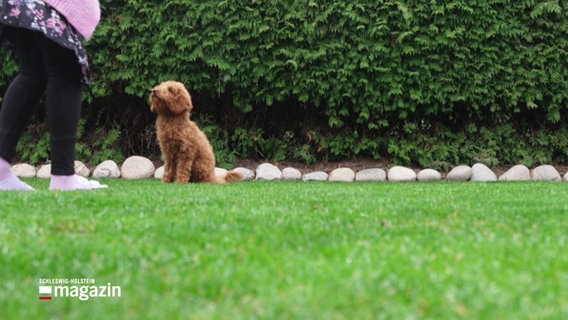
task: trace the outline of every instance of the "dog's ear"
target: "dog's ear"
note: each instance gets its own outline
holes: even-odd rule
[[[169,108],[172,113],[179,114],[189,110],[190,113],[193,108],[191,97],[188,91],[182,86],[171,86],[167,88],[169,92],[173,98],[169,104]]]

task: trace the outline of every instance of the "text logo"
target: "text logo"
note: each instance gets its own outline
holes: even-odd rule
[[[92,299],[122,298],[122,287],[108,282],[104,285],[95,285],[95,281],[91,279],[40,279],[39,292],[39,300],[52,300],[62,298],[75,298],[82,301],[86,301]]]
[[[39,286],[39,292],[40,296],[39,299],[42,300],[52,300],[52,287],[50,286]]]

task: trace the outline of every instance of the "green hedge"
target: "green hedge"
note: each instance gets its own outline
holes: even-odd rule
[[[265,157],[273,160],[302,159],[306,161],[364,156],[390,159],[396,163],[424,165],[484,161],[494,164],[507,163],[568,162],[568,126],[566,122],[568,95],[568,17],[566,5],[562,1],[508,0],[475,1],[459,0],[433,1],[295,1],[263,0],[242,2],[173,0],[169,1],[103,0],[103,21],[89,45],[94,73],[93,98],[89,101],[95,118],[114,109],[120,113],[147,112],[146,96],[150,87],[163,80],[176,79],[185,82],[196,98],[196,115],[207,120],[219,152],[234,157]],[[151,126],[152,116],[139,116],[142,123],[128,123],[122,118],[107,120],[122,127],[123,132]],[[0,78],[5,79],[11,70],[2,68]]]

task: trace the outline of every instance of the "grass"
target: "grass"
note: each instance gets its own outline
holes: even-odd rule
[[[230,185],[164,185],[154,180],[136,181],[108,180],[109,189],[92,192],[0,192],[0,319],[420,319],[568,319],[568,185],[561,183],[351,183],[249,182]],[[95,298],[85,301],[74,298],[57,298],[51,301],[39,301],[38,281],[43,278],[93,278],[100,285],[121,285],[122,295],[119,299]],[[40,189],[47,190],[47,181],[34,179],[27,182]]]

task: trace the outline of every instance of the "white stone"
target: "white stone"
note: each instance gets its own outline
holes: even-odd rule
[[[145,179],[153,177],[155,172],[155,167],[153,163],[147,158],[139,156],[132,156],[125,160],[122,166],[121,173],[122,178],[131,180],[138,179]]]
[[[367,182],[375,182],[386,181],[387,178],[386,171],[382,169],[378,168],[373,168],[371,169],[365,169],[358,172],[357,173],[355,179],[356,181]]]
[[[552,166],[550,165],[542,165],[538,167],[537,167],[532,170],[532,179],[538,181],[561,181],[562,179],[559,172]]]
[[[88,177],[90,175],[90,171],[83,163],[79,161],[75,161],[74,163],[74,167],[75,173],[84,177]],[[51,171],[52,165],[50,164],[45,164],[47,165],[42,165],[37,172],[36,177],[44,179],[51,178]]]
[[[322,171],[314,171],[316,172],[311,172],[304,175],[303,174],[302,180],[305,181],[327,181],[329,176],[328,174]]]
[[[47,165],[43,165],[38,169],[36,177],[38,178],[47,179],[51,177],[51,164],[45,164]]]
[[[563,180],[567,182],[568,182],[568,172],[566,172],[566,174],[564,176]]]
[[[260,165],[259,165],[256,170],[256,180],[279,180],[283,178],[282,171],[277,167],[276,166],[269,163],[264,163]]]
[[[355,173],[352,169],[348,168],[338,168],[334,170],[329,174],[328,180],[334,182],[353,182],[355,179]]]
[[[255,179],[255,173],[253,170],[246,168],[242,167],[238,167],[232,170],[242,174],[243,178],[242,180],[245,181],[250,181]]]
[[[511,168],[501,175],[498,180],[501,181],[526,181],[531,180],[531,174],[529,168],[523,165],[516,165]]]
[[[497,181],[497,177],[495,173],[485,165],[480,163],[478,163],[472,166],[472,174],[471,181],[480,182],[486,182]]]
[[[86,178],[90,176],[90,170],[85,164],[80,161],[74,161],[74,167],[75,173]]]
[[[459,165],[461,166],[457,166],[450,171],[446,176],[446,180],[451,181],[467,181],[471,179],[472,175],[472,168],[466,165]]]
[[[116,162],[112,160],[106,160],[101,163],[94,169],[93,173],[93,177],[98,179],[103,178],[118,178],[121,176],[121,172]]]
[[[290,167],[288,167],[282,170],[283,178],[285,180],[301,180],[302,176],[302,173],[298,169]]]
[[[26,163],[22,163],[12,166],[11,170],[13,174],[20,178],[35,178],[37,173],[36,169],[32,166]]]
[[[399,166],[395,166],[388,171],[388,180],[392,182],[409,182],[416,181],[417,177],[417,175],[414,170],[413,170],[409,168]]]
[[[216,167],[214,170],[214,173],[217,178],[223,178],[227,175],[228,171],[227,169],[221,168]]]
[[[154,174],[154,178],[157,179],[162,179],[165,171],[165,166],[160,166],[162,167],[157,168]]]
[[[425,169],[420,171],[417,175],[417,180],[423,182],[436,181],[440,181],[442,178],[440,172],[437,171],[433,169]]]

